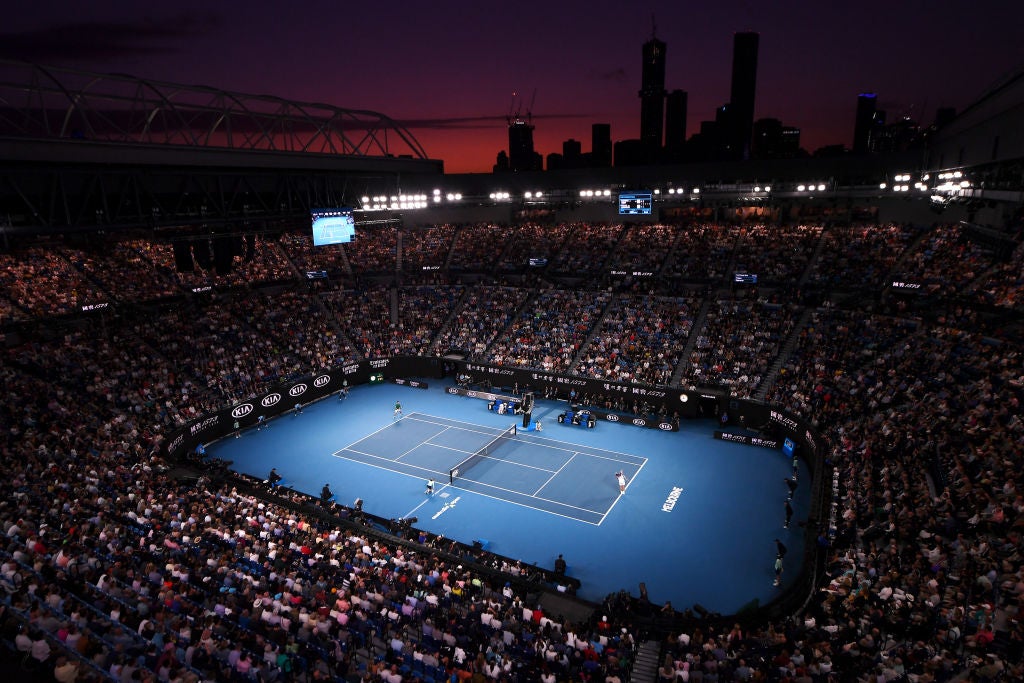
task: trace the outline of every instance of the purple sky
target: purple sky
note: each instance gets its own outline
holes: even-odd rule
[[[448,172],[489,171],[497,152],[507,147],[505,119],[515,102],[524,113],[531,101],[537,151],[560,151],[562,141],[573,136],[589,151],[591,122],[610,122],[613,140],[639,137],[640,46],[651,35],[651,14],[655,15],[658,37],[667,43],[666,87],[689,91],[688,135],[728,99],[733,32],[753,29],[761,34],[755,117],[774,117],[801,128],[803,146],[810,150],[831,143],[851,144],[856,94],[872,89],[891,117],[907,113],[929,124],[939,106],[965,107],[1002,75],[1024,68],[1019,32],[1024,23],[1024,3],[1002,0],[865,3],[820,1],[687,3],[679,0],[638,3],[604,0],[570,1],[366,3],[334,1],[217,3],[182,0],[165,6],[124,0],[89,3],[57,1],[21,4],[0,29],[0,56],[51,64],[328,103],[344,107],[375,110],[407,123],[430,157],[443,159]]]

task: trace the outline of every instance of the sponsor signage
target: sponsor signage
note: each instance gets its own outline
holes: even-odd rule
[[[661,430],[662,431],[678,431],[679,427],[675,423],[652,418],[634,417],[624,416],[613,413],[609,413],[599,410],[590,409],[592,414],[598,419],[602,419],[609,422],[625,424],[631,424],[635,426]]]
[[[322,388],[328,385],[331,381],[331,377],[325,374],[316,377],[313,381],[313,386],[317,388]]]
[[[191,288],[192,293],[203,293],[212,291],[213,287],[209,285],[204,286],[196,286]]]
[[[466,369],[467,372],[483,373],[492,375],[507,376],[512,376],[516,372],[512,369],[490,366],[467,364]]]
[[[607,383],[603,383],[602,386],[605,391],[612,391],[650,398],[661,399],[665,398],[667,392],[663,390],[631,385],[622,385]]]
[[[262,398],[261,402],[261,406],[265,408],[269,408],[275,405],[280,402],[281,398],[281,394],[276,392],[268,395]]]
[[[919,283],[910,282],[902,281],[894,281],[890,284],[893,289],[910,290],[918,290],[922,289],[923,285]]]
[[[531,373],[530,377],[534,380],[546,382],[550,384],[558,384],[566,386],[587,386],[587,379],[566,377],[554,375],[538,373]]]
[[[816,451],[816,445],[813,433],[809,429],[805,430],[804,438],[805,442],[811,452]]]
[[[390,378],[388,381],[397,385],[413,387],[413,388],[428,389],[428,383],[415,380],[411,380],[400,378]],[[453,388],[449,388],[449,393],[452,393]]]
[[[254,406],[250,403],[244,403],[233,408],[230,413],[233,418],[238,419],[246,416],[253,412]]]
[[[777,410],[771,410],[769,414],[769,419],[772,421],[782,425],[793,431],[799,431],[799,426],[795,420]]]
[[[662,510],[666,512],[671,512],[676,504],[680,496],[684,490],[682,487],[673,487],[667,497],[665,502],[662,507]]]
[[[486,392],[470,390],[460,387],[449,387],[446,391],[450,394],[464,396],[471,398],[476,398],[489,401],[502,400],[510,402],[519,402],[521,398]]]
[[[299,383],[290,388],[288,391],[289,396],[294,398],[300,396],[305,393],[308,387],[305,383]]]
[[[781,442],[777,439],[724,432],[717,429],[714,433],[714,437],[721,440],[748,445],[774,449],[781,449]]]
[[[208,429],[216,425],[219,421],[219,415],[214,415],[203,419],[202,419],[192,424],[189,429],[190,435],[195,436]]]
[[[177,434],[179,435],[169,442],[167,449],[168,455],[173,456],[180,448],[183,442],[184,438],[184,432]]]
[[[82,312],[105,309],[111,305],[107,302],[102,302],[104,303],[99,303],[83,305],[81,307]]]

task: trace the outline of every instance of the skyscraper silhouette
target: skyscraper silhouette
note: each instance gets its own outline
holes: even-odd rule
[[[639,96],[641,100],[641,125],[640,136],[641,144],[655,155],[662,145],[663,141],[665,85],[666,43],[659,40],[652,34],[651,39],[644,43],[642,49],[642,81]]]
[[[540,170],[539,155],[534,151],[533,133],[534,127],[529,120],[525,120],[516,116],[510,120],[508,128],[509,146],[509,167],[511,171],[529,171]]]
[[[683,90],[676,89],[671,91],[666,97],[666,107],[665,148],[673,160],[677,160],[684,147],[686,139],[686,121],[687,115],[688,93]]]
[[[752,135],[755,99],[759,38],[759,34],[755,32],[740,32],[735,34],[729,114],[730,122],[727,143],[727,156],[740,159],[749,159]]]
[[[877,97],[875,93],[866,92],[858,94],[852,152],[861,154],[869,152],[871,147],[871,138],[876,119]]]
[[[591,165],[595,167],[610,167],[612,164],[612,154],[613,148],[610,129],[610,124],[604,123],[593,123],[592,130]]]

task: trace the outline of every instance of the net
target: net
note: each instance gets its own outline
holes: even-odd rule
[[[482,460],[493,454],[495,450],[508,440],[516,436],[517,432],[516,426],[513,425],[481,448],[473,453],[450,470],[450,483],[453,483],[457,477],[464,476],[466,472]]]

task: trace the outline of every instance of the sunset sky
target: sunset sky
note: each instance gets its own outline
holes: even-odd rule
[[[506,118],[511,111],[532,112],[537,152],[560,151],[563,139],[576,138],[589,152],[591,123],[610,122],[613,140],[639,137],[640,45],[651,36],[653,14],[658,37],[667,43],[666,87],[689,91],[688,135],[728,99],[733,32],[751,30],[761,33],[755,117],[774,117],[802,129],[802,146],[810,151],[827,144],[851,144],[856,95],[867,89],[878,93],[880,109],[931,123],[939,106],[965,107],[1002,76],[1024,68],[1020,34],[1024,21],[1024,3],[992,0],[973,2],[899,0],[887,3],[806,1],[697,3],[676,1],[630,2],[558,0],[493,3],[438,0],[432,3],[271,2],[219,3],[184,0],[168,5],[112,0],[90,3],[59,1],[20,4],[0,29],[0,57],[241,91],[378,111],[408,126],[432,158],[443,159],[448,172],[489,172],[498,151],[507,148]]]

